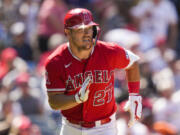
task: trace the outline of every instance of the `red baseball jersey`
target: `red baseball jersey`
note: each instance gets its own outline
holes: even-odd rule
[[[66,95],[74,95],[80,89],[82,84],[87,76],[91,76],[92,82],[89,88],[90,91],[88,100],[85,102],[74,107],[70,109],[61,111],[64,116],[71,119],[91,122],[94,121],[103,119],[108,117],[112,115],[116,111],[116,107],[114,95],[114,69],[122,69],[126,67],[130,63],[130,59],[126,50],[118,45],[114,43],[110,43],[98,41],[93,50],[90,57],[85,60],[81,60],[74,56],[71,51],[68,43],[63,44],[52,53],[49,57],[46,64],[46,76],[47,74],[46,82],[47,92],[57,92],[62,93]]]

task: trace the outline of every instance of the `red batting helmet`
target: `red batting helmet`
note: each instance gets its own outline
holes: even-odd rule
[[[79,28],[84,28],[88,26],[96,26],[94,27],[93,28],[93,38],[96,38],[95,43],[96,45],[96,42],[100,35],[100,27],[99,29],[98,24],[93,21],[92,13],[88,10],[83,8],[77,8],[73,9],[68,12],[67,13],[64,20],[64,28],[66,29],[70,28],[68,29]]]
[[[87,26],[97,26],[98,24],[93,21],[92,13],[89,10],[81,8],[77,8],[70,10],[66,15],[64,21],[64,27],[67,28],[83,28]]]

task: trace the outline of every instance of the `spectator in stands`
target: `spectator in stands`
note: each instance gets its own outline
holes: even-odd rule
[[[20,2],[21,1],[7,0],[2,0],[1,2],[0,9],[1,13],[1,17],[0,19],[1,23],[5,26],[5,29],[9,30],[10,26],[17,21],[21,19],[19,14],[18,9]]]
[[[22,108],[24,114],[27,115],[39,115],[43,113],[43,109],[38,98],[35,97],[31,95],[30,90],[28,83],[29,81],[29,77],[30,77],[28,73],[21,73],[16,79],[16,83],[18,87],[21,91],[22,94],[21,95],[17,101],[19,102]]]
[[[176,45],[176,49],[177,53],[179,59],[180,57],[180,1],[178,0],[169,0],[175,5],[178,15],[178,40]]]
[[[21,4],[19,8],[19,12],[22,18],[24,23],[25,23],[26,31],[26,37],[27,41],[28,41],[35,46],[33,43],[37,35],[36,36],[37,28],[37,22],[38,22],[37,18],[39,10],[40,2],[40,0],[23,0],[25,1],[21,1]]]
[[[0,82],[4,76],[13,68],[13,62],[15,59],[17,55],[17,53],[15,49],[11,48],[7,48],[5,49],[1,52],[0,59],[0,70],[1,68],[0,73]]]
[[[167,0],[143,0],[136,6],[132,8],[131,13],[134,18],[134,22],[136,23],[137,27],[142,35],[142,40],[141,49],[145,51],[149,49],[155,47],[159,47],[163,52],[163,49],[168,47],[173,48],[175,48],[177,35],[177,13],[175,8],[173,4]],[[169,27],[169,33],[167,33],[168,29]]]
[[[178,132],[180,132],[180,120],[179,122],[180,116],[180,109],[179,105],[180,103],[179,96],[179,92],[177,93],[175,93],[174,86],[175,85],[172,71],[168,68],[164,68],[166,69],[163,69],[159,72],[158,72],[153,75],[153,81],[160,95],[160,98],[155,99],[153,103],[153,112],[155,117],[155,121],[166,121],[174,126],[178,129]]]
[[[3,121],[4,122],[0,121],[0,135],[8,135],[9,134],[10,126],[10,125]]]
[[[63,24],[64,20],[65,13],[67,12],[67,7],[65,3],[61,0],[44,0],[40,9],[39,15],[38,30],[38,45],[41,53],[47,51],[48,51],[48,40],[52,34],[59,33],[64,34],[64,28],[62,24]]]
[[[22,116],[15,117],[12,122],[12,126],[10,131],[10,135],[41,135],[41,132],[38,126],[32,123],[30,119],[26,116],[24,115],[20,115]]]
[[[83,8],[88,7],[89,7],[91,3],[91,1],[95,1],[93,0],[64,0],[70,8],[81,7],[85,7]]]
[[[0,110],[1,114],[0,112],[0,134],[5,132],[6,133],[8,132],[9,133],[12,122],[14,118],[15,117],[21,115],[21,109],[18,103],[17,103],[13,101],[7,96],[5,100],[3,102],[1,99],[0,103],[2,106],[2,108]],[[1,133],[1,131],[3,127],[4,130]],[[8,135],[10,134],[5,134]]]
[[[25,26],[23,22],[17,22],[12,25],[10,31],[11,29],[11,33],[13,37],[13,42],[12,46],[17,52],[19,57],[20,57],[26,61],[32,61],[32,49],[30,45],[26,40],[25,33],[26,31]]]

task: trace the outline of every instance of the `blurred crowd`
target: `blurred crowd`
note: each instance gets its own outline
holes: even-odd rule
[[[125,79],[125,74],[123,70],[115,71],[115,95],[118,108],[117,115],[118,135],[176,135],[180,134],[180,50],[180,0],[0,0],[0,135],[58,135],[61,125],[61,116],[59,111],[53,111],[48,104],[45,85],[44,70],[44,64],[46,59],[56,47],[67,40],[64,34],[63,18],[68,10],[77,7],[81,7],[86,8],[92,11],[95,21],[100,24],[101,32],[100,40],[104,40],[110,42],[115,42],[140,56],[141,88],[140,92],[143,97],[143,115],[141,121],[135,124],[132,128],[128,129],[127,122],[129,119],[129,114],[123,111],[124,102],[128,99],[127,85]]]

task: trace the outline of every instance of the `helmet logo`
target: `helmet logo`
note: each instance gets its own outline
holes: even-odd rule
[[[89,23],[91,20],[90,16],[89,15],[89,14],[84,12],[83,15],[83,19],[85,24]]]

